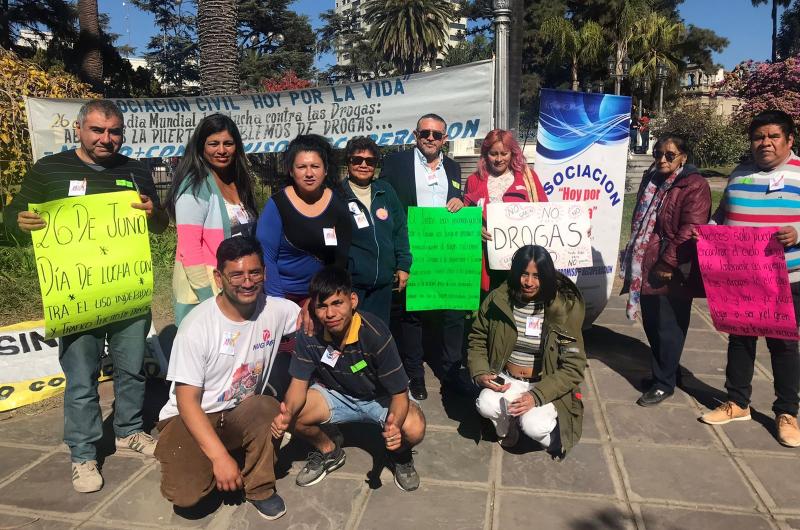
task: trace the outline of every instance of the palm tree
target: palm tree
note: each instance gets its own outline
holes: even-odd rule
[[[656,87],[656,81],[660,81],[659,90],[663,91],[664,76],[659,79],[657,75],[659,63],[666,67],[667,78],[678,73],[681,63],[681,59],[678,53],[678,47],[684,40],[686,36],[686,29],[682,23],[669,18],[657,12],[652,12],[635,24],[636,35],[631,42],[631,48],[635,50],[636,60],[629,70],[630,78],[647,79],[650,86]]]
[[[238,0],[198,0],[198,15],[197,20],[200,54],[200,77],[201,93],[210,95],[219,94],[234,94],[240,92],[238,64],[239,54],[237,39]]]
[[[787,7],[791,2],[791,0],[771,0],[772,36],[771,57],[772,62],[778,61],[777,50],[777,42],[778,34],[777,27],[778,20],[777,9],[779,4],[782,7]],[[763,4],[767,4],[770,0],[751,0],[751,3],[754,7]]]
[[[101,51],[101,39],[98,6],[97,0],[78,0],[78,13],[80,33],[79,43],[81,70],[81,78],[92,86],[94,91],[102,93],[103,89],[103,61]]]
[[[418,72],[424,64],[428,64],[433,68],[438,54],[447,44],[449,24],[456,18],[455,8],[451,2],[439,0],[369,0],[364,4],[365,12],[365,22],[371,26],[368,35],[376,49],[403,74]]]
[[[611,43],[615,59],[615,94],[619,94],[620,90],[623,71],[622,63],[628,52],[628,46],[637,33],[637,22],[647,17],[650,10],[650,0],[623,0],[612,5],[614,20],[613,26],[610,30]]]
[[[540,29],[540,34],[544,40],[552,43],[554,56],[559,60],[566,60],[570,62],[571,68],[572,90],[576,92],[579,88],[578,76],[579,72],[579,63],[584,62],[590,64],[596,62],[605,46],[605,41],[601,26],[595,22],[589,21],[584,24],[577,30],[572,21],[561,17],[552,17],[543,22]]]

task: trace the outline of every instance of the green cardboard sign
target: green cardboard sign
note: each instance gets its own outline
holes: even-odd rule
[[[479,306],[481,271],[482,243],[481,236],[482,216],[481,207],[466,207],[453,214],[445,208],[410,207],[408,211],[408,223],[409,241],[413,260],[407,288],[406,307],[408,311],[447,309],[476,310]]]

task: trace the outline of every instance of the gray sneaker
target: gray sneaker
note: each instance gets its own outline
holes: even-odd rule
[[[115,444],[118,449],[125,449],[134,451],[149,456],[154,456],[154,452],[157,444],[157,441],[148,434],[142,431],[140,431],[123,438],[116,438]]]
[[[306,464],[298,474],[296,480],[298,486],[305,487],[313,485],[323,480],[328,474],[344,465],[346,456],[344,450],[337,444],[334,450],[324,454],[320,451],[316,450],[309,454]]]
[[[89,493],[99,491],[103,485],[103,479],[98,468],[96,459],[82,462],[72,462],[72,483],[75,490],[81,493]]]
[[[395,485],[402,490],[410,492],[419,488],[420,480],[414,466],[412,452],[411,450],[406,450],[400,453],[390,452],[388,454],[390,466],[393,470]]]

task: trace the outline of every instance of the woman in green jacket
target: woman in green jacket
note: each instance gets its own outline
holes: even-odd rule
[[[389,327],[393,285],[401,292],[406,286],[412,261],[408,240],[407,220],[405,212],[391,185],[384,181],[373,179],[379,160],[379,151],[376,142],[368,137],[361,136],[350,139],[345,148],[348,178],[336,189],[350,212],[352,236],[348,259],[348,269],[352,277],[353,287],[359,298],[359,309],[377,315]]]
[[[574,283],[557,271],[547,250],[539,245],[526,245],[514,254],[507,281],[489,294],[482,304],[469,336],[468,364],[471,375],[482,390],[476,402],[479,413],[493,422],[502,447],[513,447],[519,439],[519,430],[542,445],[552,456],[563,457],[577,443],[581,435],[583,410],[579,385],[583,382],[586,359],[581,329],[585,310],[583,299]]]

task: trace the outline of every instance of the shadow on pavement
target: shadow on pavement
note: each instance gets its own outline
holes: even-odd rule
[[[639,340],[617,332],[599,325],[594,325],[583,333],[587,356],[588,360],[596,360],[625,378],[632,387],[640,391],[644,391],[651,368],[651,351],[648,345]]]
[[[592,515],[591,519],[575,521],[570,524],[569,528],[573,530],[623,530],[629,528],[631,523],[631,518],[618,509],[609,508]]]

